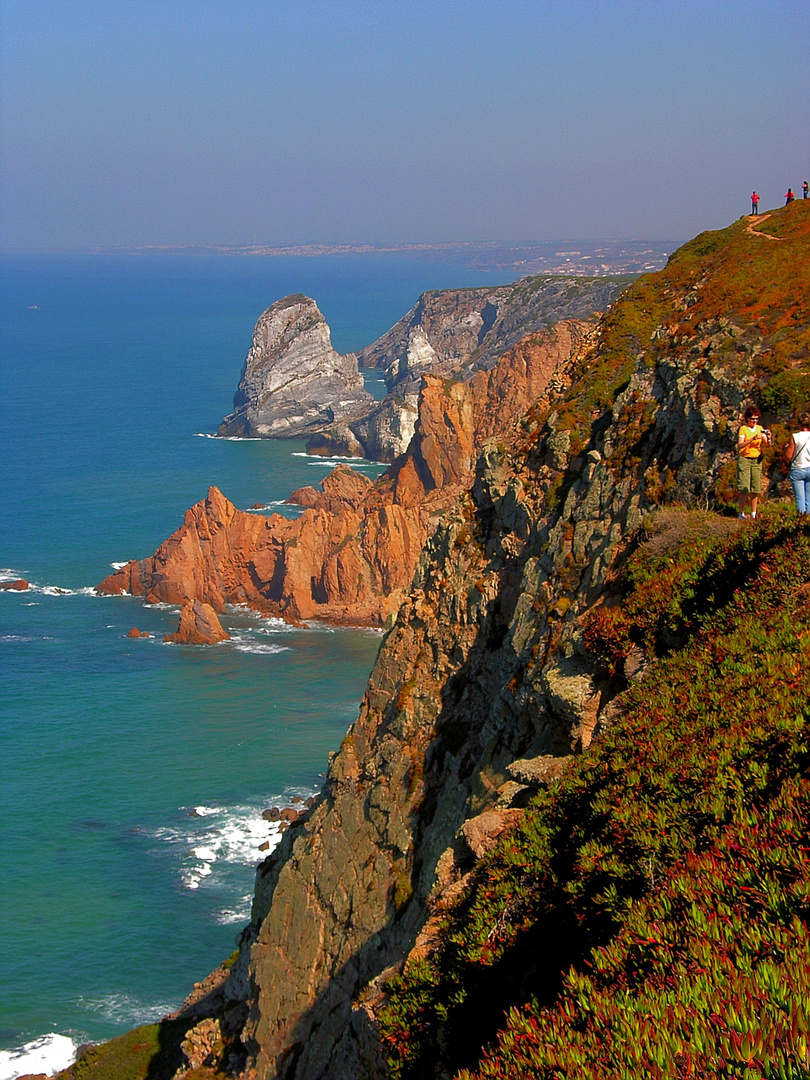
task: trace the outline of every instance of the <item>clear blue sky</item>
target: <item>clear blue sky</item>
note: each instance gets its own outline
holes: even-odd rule
[[[5,251],[61,251],[97,246],[335,242],[539,241],[572,238],[683,238],[726,223],[747,211],[751,188],[759,189],[765,207],[781,204],[788,184],[797,190],[810,173],[810,4],[803,0],[293,0],[0,0],[2,134],[0,243]]]

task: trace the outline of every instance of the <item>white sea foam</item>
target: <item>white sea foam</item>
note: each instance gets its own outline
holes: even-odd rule
[[[199,847],[192,849],[191,854],[201,860],[208,862],[213,862],[217,857],[217,853],[210,848],[202,847]]]
[[[195,806],[181,826],[160,828],[153,833],[156,838],[175,849],[178,863],[177,872],[181,886],[186,889],[195,890],[208,886],[221,889],[226,880],[218,871],[230,866],[255,866],[280,842],[282,832],[280,822],[268,822],[262,816],[262,811],[271,801],[260,806],[241,806],[225,807],[201,805]],[[230,903],[214,918],[221,922],[242,921],[246,901],[240,901],[235,907]],[[276,804],[289,802],[291,795],[271,800]]]
[[[348,462],[354,467],[373,467],[386,465],[386,463],[358,457],[335,455],[316,455],[301,451],[296,452],[292,452],[290,456],[307,458],[310,465],[327,465],[336,466],[339,464]]]
[[[119,570],[123,568],[128,565],[128,561],[119,561],[115,562],[111,562],[109,565],[115,570]]]
[[[241,637],[231,636],[231,644],[235,651],[246,654],[257,655],[271,655],[280,653],[285,651],[289,651],[289,647],[254,641],[247,637]]]
[[[24,590],[26,595],[35,594],[44,595],[52,597],[69,596],[99,596],[94,587],[66,588],[55,585],[41,585],[35,582],[29,581],[28,589]],[[0,581],[18,580],[24,576],[5,571],[0,571]],[[16,590],[2,590],[3,592],[16,593]]]
[[[241,924],[248,922],[251,912],[252,894],[248,893],[241,897],[238,903],[233,908],[224,908],[215,914],[214,921],[220,925]]]
[[[87,1010],[114,1022],[135,1026],[146,1023],[157,1021],[176,1008],[178,1003],[160,1002],[149,1004],[127,993],[112,993],[100,999],[79,998],[78,1004]]]
[[[215,439],[223,441],[263,441],[257,437],[231,436],[222,436],[210,433],[194,433],[195,437],[199,437],[209,439]]]
[[[75,1060],[78,1044],[67,1036],[55,1033],[48,1033],[17,1048],[0,1051],[0,1080],[14,1080],[18,1077],[33,1074],[43,1073],[50,1076],[70,1066]]]
[[[242,617],[261,624],[257,627],[251,628],[249,632],[260,633],[296,633],[300,631],[300,627],[286,622],[278,617],[268,616],[263,613],[245,605],[230,605],[229,607]]]
[[[275,508],[282,507],[291,512],[298,513],[302,513],[305,508],[293,503],[290,503],[285,500],[272,500],[259,506],[254,506],[247,508],[246,512],[251,513],[260,514],[269,511],[276,512]]]

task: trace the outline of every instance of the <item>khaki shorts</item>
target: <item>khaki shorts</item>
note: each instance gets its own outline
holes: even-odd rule
[[[761,494],[762,486],[762,462],[754,458],[739,456],[737,464],[737,485],[739,493]]]

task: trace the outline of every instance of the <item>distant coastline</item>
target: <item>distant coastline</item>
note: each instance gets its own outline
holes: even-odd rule
[[[309,258],[352,255],[407,257],[446,263],[455,263],[467,269],[486,271],[514,272],[516,276],[545,273],[602,276],[651,272],[663,268],[670,252],[680,245],[681,240],[570,240],[522,245],[468,242],[433,244],[337,244],[315,243],[292,245],[190,245],[180,246],[160,245],[90,249],[86,254],[111,255],[208,255],[267,257],[300,257]]]

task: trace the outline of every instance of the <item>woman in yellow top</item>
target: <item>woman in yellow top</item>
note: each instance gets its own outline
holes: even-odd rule
[[[770,433],[759,425],[760,416],[759,409],[755,406],[750,406],[744,411],[743,422],[739,430],[737,447],[738,451],[737,476],[737,483],[739,495],[739,515],[741,519],[747,518],[746,507],[750,505],[752,520],[757,516],[758,499],[762,489],[762,453],[764,448],[770,441]]]

